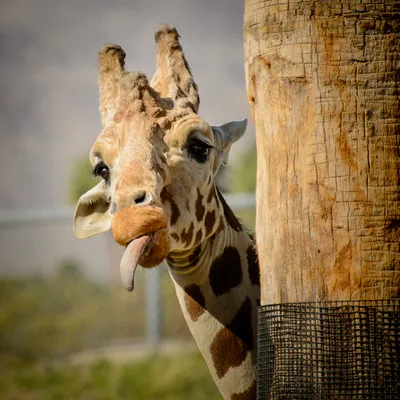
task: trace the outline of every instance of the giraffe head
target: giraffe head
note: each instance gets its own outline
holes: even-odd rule
[[[231,144],[241,137],[245,130],[246,120],[228,123],[218,127],[212,127],[197,115],[199,100],[197,88],[179,42],[179,35],[173,26],[163,25],[156,31],[157,55],[157,70],[150,84],[144,74],[124,71],[125,53],[119,45],[103,45],[98,55],[100,103],[100,111],[103,128],[89,153],[94,175],[103,178],[96,186],[81,196],[76,208],[74,220],[74,230],[77,237],[86,238],[111,229],[115,240],[126,249],[121,262],[121,274],[124,285],[128,290],[133,290],[133,275],[137,265],[150,268],[162,262],[170,253],[190,249],[217,230],[223,212],[215,193],[213,178],[221,164],[226,162]]]

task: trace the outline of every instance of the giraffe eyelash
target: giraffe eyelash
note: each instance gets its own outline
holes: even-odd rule
[[[108,185],[110,182],[110,170],[108,166],[103,162],[102,161],[95,165],[92,171],[92,175],[95,177],[99,177],[100,176]]]
[[[191,136],[188,141],[188,145],[195,143],[197,143],[210,149],[215,147],[209,142],[209,141],[202,138],[200,138],[196,136]]]
[[[210,149],[214,147],[207,142],[194,138],[190,140],[187,146],[187,150],[189,157],[195,160],[200,163],[205,163],[209,158]]]
[[[96,177],[100,176],[100,169],[104,167],[107,167],[105,163],[101,161],[102,162],[100,162],[94,166],[93,166],[91,174],[92,174],[92,176]]]

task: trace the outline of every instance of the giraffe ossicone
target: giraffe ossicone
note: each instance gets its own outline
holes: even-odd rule
[[[114,44],[101,46],[98,57],[98,69],[102,130],[88,155],[93,166],[93,174],[102,178],[100,183],[79,198],[74,217],[74,230],[77,237],[86,238],[111,229],[116,242],[126,247],[120,266],[122,283],[127,290],[132,290],[135,268],[139,265],[146,268],[152,268],[166,260],[184,316],[211,373],[224,398],[242,400],[255,398],[255,381],[256,345],[255,341],[256,311],[260,296],[258,264],[254,244],[230,209],[214,184],[214,177],[221,164],[227,163],[230,146],[245,133],[247,120],[229,122],[218,127],[212,126],[198,116],[199,98],[197,88],[179,42],[179,36],[175,28],[169,25],[161,25],[156,33],[157,53],[157,69],[150,83],[144,74],[129,72],[124,69],[125,53],[121,47]]]

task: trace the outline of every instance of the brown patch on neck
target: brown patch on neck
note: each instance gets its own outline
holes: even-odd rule
[[[222,232],[224,228],[224,219],[221,215],[219,224],[213,235],[208,238],[211,247],[212,246],[214,245],[214,242],[220,232]]]
[[[188,313],[193,321],[197,321],[200,316],[204,313],[205,309],[205,298],[199,286],[193,283],[189,285],[184,288],[185,294],[184,299],[186,308]]]
[[[236,248],[229,246],[224,249],[224,251],[213,262],[210,268],[209,274],[210,284],[214,294],[219,296],[229,292],[233,288],[239,285],[242,281],[242,267],[239,253]]]
[[[178,242],[179,240],[180,242],[180,238],[178,234],[174,232],[173,233],[172,231],[171,236],[174,240]]]
[[[256,381],[253,381],[252,385],[246,391],[239,393],[235,393],[231,396],[231,400],[255,400],[256,398]]]
[[[206,237],[208,237],[212,232],[212,230],[215,224],[216,218],[216,214],[214,210],[207,212],[205,219],[205,222],[204,222],[206,230]]]
[[[170,224],[171,226],[175,225],[180,215],[180,213],[179,209],[173,200],[171,195],[170,186],[164,186],[160,194],[160,197],[163,204],[167,202],[169,203],[171,210]]]
[[[245,360],[248,353],[254,348],[254,342],[252,324],[252,315],[251,311],[252,307],[250,298],[247,297],[231,322],[219,331],[212,342],[210,349],[213,362],[217,375],[220,379],[224,377],[230,368],[240,366]]]
[[[228,205],[218,189],[217,187],[216,189],[219,200],[220,200],[223,206],[224,212],[225,217],[229,225],[233,229],[238,232],[243,231],[243,228],[241,224]]]
[[[180,238],[182,243],[184,243],[187,248],[191,243],[193,239],[194,226],[193,221],[186,232],[185,228],[184,230],[183,228]]]
[[[207,198],[207,202],[210,203],[211,203],[212,200],[215,196],[215,187],[216,186],[212,185],[209,193]]]
[[[196,217],[199,223],[200,222],[201,222],[204,216],[205,212],[205,208],[202,201],[203,201],[203,197],[201,194],[199,189],[197,189],[197,193],[196,206]]]
[[[200,228],[197,232],[195,236],[195,238],[193,246],[195,246],[199,245],[201,241],[203,236],[202,233],[202,228]]]
[[[256,245],[252,244],[248,247],[246,254],[247,252],[248,271],[250,280],[252,284],[252,285],[256,285],[260,286],[260,271],[259,267],[258,258],[255,246]]]
[[[163,182],[165,182],[166,178],[166,173],[164,169],[161,164],[165,165],[165,163],[166,162],[162,161],[159,162],[153,154],[152,152],[152,167],[155,171],[155,172],[159,174]]]

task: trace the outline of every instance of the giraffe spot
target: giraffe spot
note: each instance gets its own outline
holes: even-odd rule
[[[166,115],[166,110],[159,108],[151,108],[148,113],[151,117],[155,118],[159,119],[157,118],[165,117]]]
[[[193,221],[186,232],[186,229],[183,229],[180,238],[181,242],[185,244],[187,248],[191,244],[193,237],[194,226]]]
[[[160,194],[161,201],[164,205],[166,202],[170,202],[170,199],[169,186],[164,186]]]
[[[175,95],[175,99],[180,99],[185,98],[187,97],[186,93],[181,89],[183,88],[177,87],[177,89]],[[178,84],[180,83],[180,76],[177,74],[175,74],[176,79]]]
[[[174,232],[172,234],[171,232],[171,236],[175,241],[179,242],[177,241],[180,241],[180,238],[178,234]]]
[[[203,197],[201,194],[199,189],[197,189],[198,195],[196,201],[196,217],[199,222],[202,221],[203,218],[205,213],[205,208],[202,202],[203,198]]]
[[[215,196],[215,187],[216,186],[212,185],[209,193],[207,198],[207,202],[210,203],[211,203],[212,200]]]
[[[176,224],[177,221],[180,215],[179,209],[172,199],[170,201],[171,213],[171,217],[170,222],[171,226]]]
[[[253,334],[251,323],[251,300],[247,297],[232,321],[219,331],[213,340],[210,349],[214,367],[215,367],[217,375],[220,379],[225,376],[229,369],[231,368],[240,366],[246,359],[248,352],[252,350],[254,345]]]
[[[212,231],[213,226],[214,227],[216,214],[214,210],[207,212],[205,219],[205,222],[204,222],[206,230],[206,237],[210,235]]]
[[[247,349],[244,343],[227,328],[224,328],[218,332],[211,345],[210,349],[214,366],[216,370],[217,375],[220,379],[224,377],[230,368],[240,366],[246,358],[247,354]]]
[[[170,190],[170,186],[165,186],[162,190],[160,194],[160,197],[163,204],[167,203],[168,202],[170,206],[171,211],[171,215],[170,222],[171,226],[175,225],[180,215],[179,209],[173,200],[171,194]]]
[[[195,236],[195,240],[193,245],[195,246],[199,244],[201,241],[203,236],[202,233],[202,228],[200,228],[197,232]]]
[[[217,234],[221,232],[222,230],[223,232],[224,226],[224,220],[222,216],[220,218],[220,222],[218,227],[216,231],[215,230],[215,234]]]
[[[157,172],[161,177],[164,183],[166,179],[166,173],[164,169],[161,165],[162,163],[165,164],[164,157],[165,159],[165,157],[161,155],[159,158],[156,158],[156,157],[152,152],[151,157],[151,163],[152,167],[151,168]]]
[[[207,184],[208,186],[211,182],[212,176],[210,175],[208,180]]]
[[[186,308],[188,313],[193,321],[197,321],[200,316],[204,313],[205,309],[205,298],[200,288],[197,284],[190,284],[184,288],[185,292],[185,296],[184,299]]]
[[[223,230],[224,226],[224,219],[221,215],[220,220],[218,227],[212,236],[209,237],[209,241],[211,248],[214,244],[214,242],[218,234]]]
[[[227,204],[225,200],[222,196],[218,189],[217,188],[217,193],[220,200],[223,206],[224,212],[225,217],[229,225],[233,229],[239,232],[243,230],[241,223],[239,221],[230,208]]]
[[[189,256],[188,260],[190,265],[196,265],[197,262],[201,252],[201,246],[197,246],[191,255]]]
[[[215,295],[218,296],[225,294],[231,289],[240,284],[242,280],[242,272],[240,256],[236,248],[229,246],[224,249],[223,253],[216,258],[211,265],[209,274],[210,284]]]
[[[256,398],[256,381],[253,381],[252,385],[246,391],[239,393],[235,393],[231,396],[231,400],[255,400]]]
[[[248,247],[247,251],[247,255],[248,271],[250,280],[252,284],[252,285],[256,285],[260,286],[260,273],[257,254],[256,251],[254,244],[252,244]]]
[[[172,120],[168,118],[164,118],[160,123],[160,127],[164,130],[169,130],[171,127],[173,122]]]
[[[246,298],[238,311],[232,320],[227,326],[228,330],[229,329],[245,343],[249,351],[253,350],[254,344],[253,332],[252,325],[252,306],[250,298],[246,296]]]

